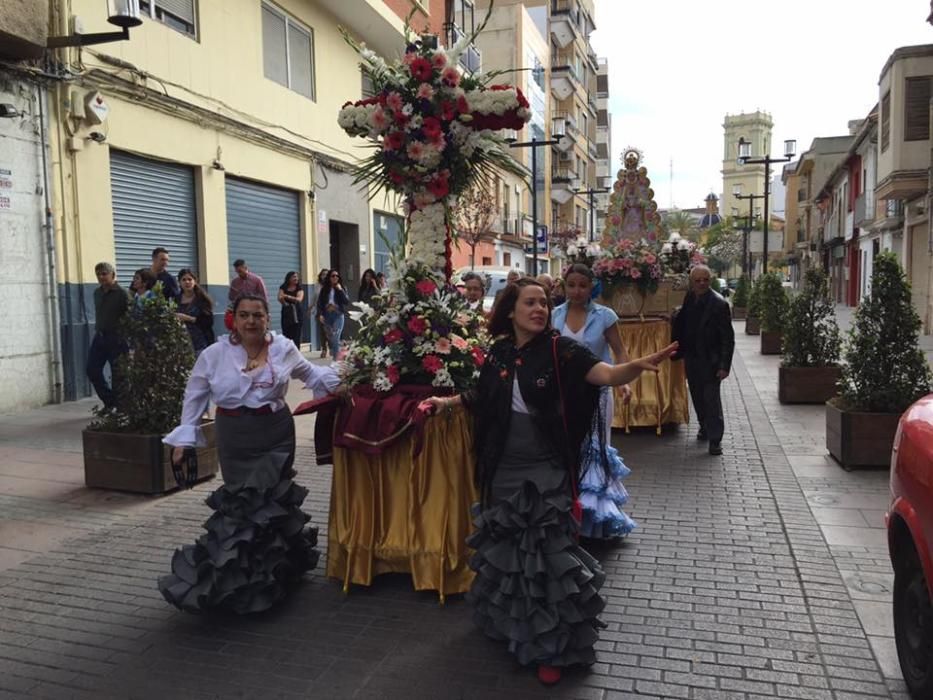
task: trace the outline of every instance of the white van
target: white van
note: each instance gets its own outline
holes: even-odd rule
[[[474,268],[466,267],[460,268],[456,273],[455,278],[459,281],[465,273],[472,271],[485,277],[486,282],[485,286],[486,290],[483,302],[483,310],[488,313],[491,309],[497,292],[503,289],[506,285],[508,273],[514,269],[520,272],[517,268],[513,268],[502,266],[475,266]]]

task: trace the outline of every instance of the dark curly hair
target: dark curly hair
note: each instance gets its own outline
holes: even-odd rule
[[[512,320],[510,316],[514,310],[522,289],[532,286],[540,288],[544,293],[548,303],[549,313],[547,322],[544,331],[550,331],[551,327],[550,309],[551,305],[549,293],[535,278],[523,277],[509,284],[504,288],[498,300],[492,310],[488,326],[489,333],[494,337],[506,335],[510,336],[514,335]]]

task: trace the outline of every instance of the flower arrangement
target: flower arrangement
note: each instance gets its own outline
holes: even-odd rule
[[[675,232],[670,235],[669,240],[661,246],[660,255],[666,270],[672,273],[679,274],[685,273],[695,265],[704,263],[705,259],[699,251],[695,243],[682,237]]]
[[[522,129],[530,117],[529,104],[519,88],[491,83],[500,72],[463,74],[457,65],[461,55],[489,20],[489,12],[475,33],[464,37],[448,50],[438,47],[436,36],[413,37],[406,21],[406,49],[402,59],[389,63],[344,33],[344,39],[360,53],[362,72],[373,82],[375,96],[342,106],[337,122],[350,135],[368,138],[374,150],[355,170],[355,182],[375,190],[380,188],[402,195],[408,220],[409,255],[435,270],[442,270],[448,282],[452,274],[450,209],[459,195],[496,168],[522,175],[521,167],[509,154],[499,129]]]
[[[635,284],[642,293],[651,293],[656,291],[663,276],[662,263],[655,245],[644,239],[638,242],[628,239],[622,239],[611,244],[593,264],[592,268],[595,275],[601,279],[606,289],[612,289],[620,285]]]
[[[361,311],[350,311],[351,317],[360,322],[362,327],[357,337],[349,346],[343,358],[341,373],[349,386],[368,384],[378,391],[387,392],[399,384],[425,384],[459,393],[472,386],[483,363],[488,339],[481,317],[467,307],[465,298],[422,262],[400,262],[386,294],[374,297],[372,306],[362,303],[355,304]]]

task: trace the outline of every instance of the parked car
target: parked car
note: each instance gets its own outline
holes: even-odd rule
[[[911,405],[900,419],[892,450],[890,480],[891,503],[885,518],[887,527],[889,551],[894,571],[893,613],[896,647],[902,674],[914,698],[933,698],[933,556],[933,408],[933,393]]]

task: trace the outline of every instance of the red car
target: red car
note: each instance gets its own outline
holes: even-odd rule
[[[904,679],[914,698],[933,698],[933,583],[933,440],[933,393],[911,405],[901,418],[892,450],[890,481],[892,501],[886,517],[889,550],[895,574],[893,608],[896,647]]]

